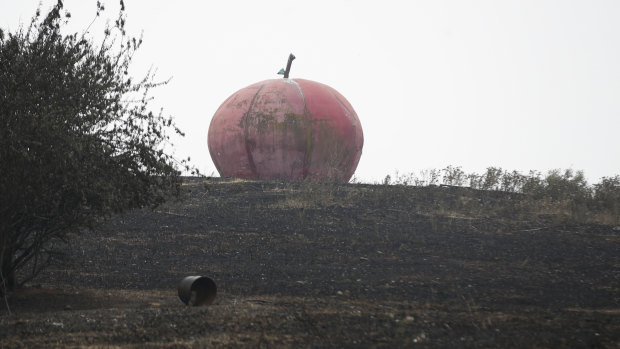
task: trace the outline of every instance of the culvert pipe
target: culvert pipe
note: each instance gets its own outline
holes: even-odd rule
[[[217,291],[217,286],[213,280],[204,276],[188,276],[182,280],[178,288],[178,296],[184,304],[192,306],[200,306],[209,305],[213,303],[216,297]]]

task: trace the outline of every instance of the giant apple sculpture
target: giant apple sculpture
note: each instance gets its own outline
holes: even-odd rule
[[[208,144],[211,157],[220,175],[226,177],[299,180],[307,178],[346,182],[352,177],[361,156],[363,144],[363,134],[360,122],[352,106],[341,94],[329,86],[309,80],[288,78],[291,62],[295,57],[291,54],[283,79],[274,79],[258,82],[236,92],[223,102],[213,116],[208,133]]]

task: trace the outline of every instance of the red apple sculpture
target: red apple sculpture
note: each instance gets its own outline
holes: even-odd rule
[[[287,78],[294,57],[291,53],[283,79],[272,79],[253,84],[236,92],[223,102],[214,115],[209,128],[208,143],[210,154],[217,169],[222,177],[299,180],[309,178],[313,179],[346,182],[352,177],[361,156],[363,144],[363,134],[360,122],[352,106],[341,94],[329,86],[309,80]]]

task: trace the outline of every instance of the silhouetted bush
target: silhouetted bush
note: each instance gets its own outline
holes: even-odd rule
[[[38,10],[28,28],[10,34],[0,30],[0,198],[0,280],[5,289],[18,285],[17,271],[24,270],[22,284],[57,256],[54,244],[69,240],[72,233],[96,226],[106,217],[129,209],[160,204],[171,194],[178,194],[181,181],[178,162],[164,151],[164,145],[169,144],[169,131],[180,133],[170,118],[148,111],[149,91],[158,85],[150,72],[142,79],[135,81],[128,75],[129,65],[142,40],[126,36],[124,4],[113,26],[106,26],[104,39],[98,47],[82,34],[65,34],[61,31],[71,16],[64,12],[62,2],[58,2],[45,17]],[[97,2],[97,17],[104,8]]]

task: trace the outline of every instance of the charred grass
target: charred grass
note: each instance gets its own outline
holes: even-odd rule
[[[185,199],[151,210],[136,211],[115,218],[101,229],[80,235],[65,249],[72,263],[52,267],[26,288],[10,294],[0,316],[0,347],[106,346],[135,347],[525,347],[617,347],[620,343],[620,229],[592,210],[576,216],[570,202],[533,197],[517,193],[448,186],[424,186],[348,184],[210,179],[187,179]],[[182,277],[192,275],[207,275],[219,285],[216,303],[208,307],[187,307],[179,301],[175,290]]]

